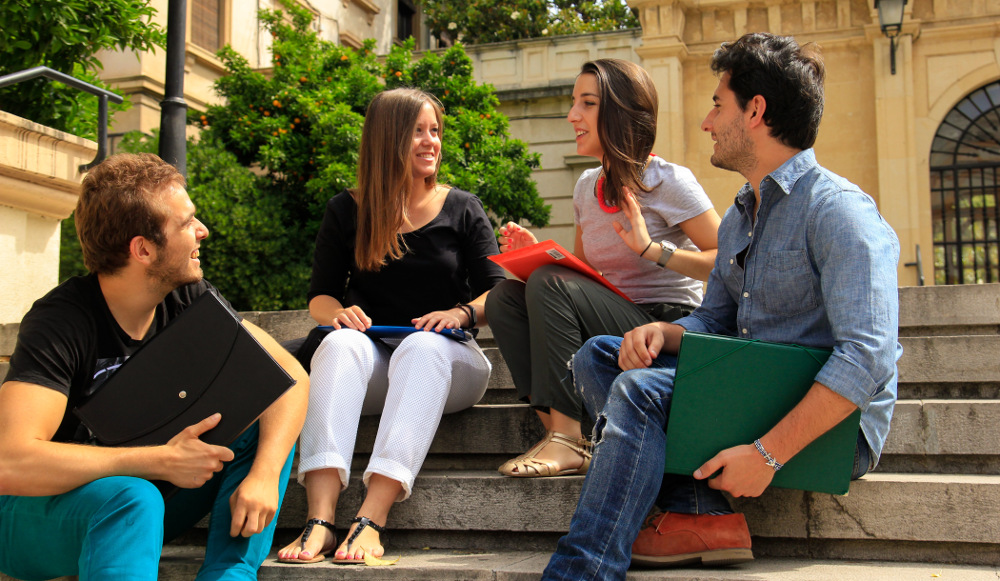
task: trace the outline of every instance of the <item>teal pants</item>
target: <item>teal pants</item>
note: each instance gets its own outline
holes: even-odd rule
[[[0,496],[0,572],[25,581],[42,580],[77,574],[81,581],[112,580],[156,580],[162,544],[191,528],[206,514],[211,513],[205,560],[197,576],[197,580],[252,580],[270,550],[277,519],[277,514],[265,530],[249,538],[228,536],[231,523],[229,498],[247,475],[255,457],[259,428],[254,424],[231,445],[236,458],[199,489],[181,489],[166,502],[154,485],[143,479],[119,476],[100,479],[63,494],[44,497]],[[284,497],[295,449],[286,460],[279,482],[280,501]]]

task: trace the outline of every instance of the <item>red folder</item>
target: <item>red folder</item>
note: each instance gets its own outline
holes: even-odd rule
[[[493,261],[515,276],[526,281],[532,272],[538,267],[553,264],[566,267],[578,272],[597,282],[622,297],[632,302],[630,298],[622,292],[595,270],[553,240],[547,240],[524,248],[488,257]]]

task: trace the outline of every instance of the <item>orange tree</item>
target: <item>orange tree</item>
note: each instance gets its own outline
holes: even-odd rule
[[[429,31],[447,45],[459,41],[469,44],[476,44],[579,33],[636,28],[640,26],[636,11],[630,9],[624,0],[420,0]]]
[[[492,86],[477,84],[472,77],[472,62],[459,45],[441,54],[428,53],[415,62],[412,57],[412,40],[382,58],[375,56],[373,40],[357,50],[322,41],[310,28],[311,13],[286,3],[291,22],[280,11],[262,11],[260,18],[273,37],[271,71],[255,71],[240,54],[228,47],[219,52],[230,74],[217,81],[217,90],[227,103],[190,116],[190,121],[203,128],[199,141],[189,145],[189,191],[212,235],[203,245],[202,263],[207,277],[240,309],[268,310],[304,307],[315,238],[327,199],[354,184],[364,111],[372,98],[381,90],[403,86],[417,87],[438,96],[445,108],[440,181],[471,191],[481,198],[494,223],[525,220],[540,227],[548,222],[549,208],[543,204],[530,172],[539,166],[539,155],[529,152],[525,143],[508,137],[508,120],[495,109],[499,104]]]

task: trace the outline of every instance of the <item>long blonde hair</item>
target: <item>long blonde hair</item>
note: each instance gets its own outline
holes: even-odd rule
[[[413,88],[400,88],[381,92],[369,103],[364,124],[358,162],[357,187],[352,193],[358,208],[355,258],[359,269],[377,271],[389,261],[401,258],[405,253],[405,247],[398,233],[405,221],[405,214],[412,185],[412,137],[421,110],[425,104],[430,104],[435,113],[440,133],[443,129],[443,113],[441,104],[434,96]],[[435,173],[424,180],[428,187],[436,186],[440,158]]]

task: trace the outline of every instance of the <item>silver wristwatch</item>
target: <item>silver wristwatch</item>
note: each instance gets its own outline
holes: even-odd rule
[[[660,243],[661,250],[661,254],[657,261],[657,265],[661,267],[665,267],[672,256],[677,249],[677,247],[674,243],[667,241],[661,241]]]

